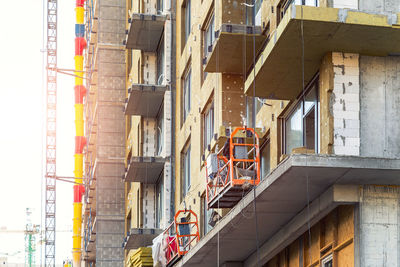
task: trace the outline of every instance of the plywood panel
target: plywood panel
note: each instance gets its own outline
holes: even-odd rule
[[[353,267],[354,265],[354,243],[351,243],[351,244],[344,248],[338,251],[338,255],[337,260],[338,258],[338,262],[337,266],[342,267]]]
[[[338,241],[337,243],[339,244],[345,241],[354,236],[354,210],[353,206],[340,206],[338,209],[339,222],[338,227]]]

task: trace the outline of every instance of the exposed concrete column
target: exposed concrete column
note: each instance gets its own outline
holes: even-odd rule
[[[360,56],[360,63],[360,135],[361,139],[360,150],[360,155],[370,157],[383,157],[396,158],[400,157],[400,120],[399,122],[400,112],[399,106],[400,100],[400,60],[399,56],[382,57]]]
[[[351,155],[356,156],[360,155],[360,91],[359,78],[360,74],[359,69],[359,55],[357,54],[342,53],[334,52],[332,55],[334,85],[330,100],[330,111],[333,116],[334,123],[333,136],[333,153],[339,155]]]
[[[400,189],[396,187],[372,186],[365,186],[362,190],[360,196],[360,213],[358,219],[358,225],[360,236],[359,254],[360,260],[360,266],[399,266],[400,262],[399,256],[400,246],[398,241],[400,226],[399,222],[400,208],[399,199],[400,201]]]

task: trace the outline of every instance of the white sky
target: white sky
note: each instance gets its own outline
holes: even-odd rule
[[[40,224],[41,200],[41,152],[42,124],[44,105],[42,99],[42,55],[40,51],[42,47],[42,14],[43,0],[21,0],[17,1],[3,1],[0,10],[0,31],[1,35],[0,52],[0,165],[0,227],[16,230],[23,230],[25,226],[25,211],[26,207],[33,208],[33,223]],[[58,74],[58,83],[57,174],[61,176],[73,176],[74,130],[74,81],[73,77]],[[59,0],[58,33],[58,68],[74,69],[74,49],[75,1],[69,0]],[[72,184],[65,184],[57,182],[57,229],[62,230],[72,229]],[[19,251],[23,252],[9,258],[9,262],[24,262],[24,234],[0,234],[0,257],[5,253],[13,254]],[[58,233],[56,237],[56,260],[59,265],[63,259],[71,258],[72,238],[72,233]],[[36,262],[40,262],[38,254]]]

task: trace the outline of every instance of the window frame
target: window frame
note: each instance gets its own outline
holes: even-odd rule
[[[297,99],[290,108],[290,110],[287,115],[283,117],[282,122],[282,144],[281,151],[285,154],[291,154],[293,151],[287,151],[287,132],[288,130],[286,124],[287,122],[295,112],[300,104],[301,116],[301,123],[302,143],[302,147],[306,146],[305,127],[305,119],[314,108],[314,133],[315,137],[314,144],[314,149],[315,153],[318,153],[320,149],[320,135],[319,137],[320,129],[319,125],[320,119],[320,114],[319,83],[319,73],[317,73],[301,93]],[[315,90],[315,98],[311,107],[310,106],[306,112],[304,103],[307,96],[312,90]]]
[[[163,218],[164,202],[164,171],[162,171],[158,180],[155,187],[156,191],[156,228],[161,228],[161,222]]]
[[[277,6],[277,26],[280,23],[287,11],[292,4],[299,5],[303,5],[319,7],[319,0],[314,0],[315,2],[311,5],[306,2],[310,0],[281,0]],[[298,2],[302,1],[301,2],[301,3]]]
[[[271,174],[271,147],[270,136],[269,133],[262,144],[261,143],[260,150],[260,170],[261,180],[263,180],[270,172]],[[263,174],[263,168],[262,157],[264,149],[266,149],[267,145],[269,148],[269,170],[267,174]]]
[[[164,39],[164,35],[162,35],[161,39],[157,48],[157,53],[156,51],[157,57],[156,61],[157,75],[157,82],[156,80],[157,85],[162,85],[166,79],[165,78],[165,69],[166,71],[165,64],[165,58]],[[160,79],[161,77],[161,75],[163,75],[162,79]]]
[[[200,201],[201,199],[201,229],[200,227],[201,232],[200,233],[202,238],[204,236],[214,228],[208,223],[211,217],[213,211],[212,209],[208,209],[208,205],[207,200],[206,193],[203,193],[201,196]]]
[[[182,95],[182,102],[181,100],[182,106],[182,126],[190,114],[191,109],[192,81],[192,75],[191,64],[189,61],[188,67],[183,76],[182,83],[182,91],[181,89]]]
[[[208,147],[212,142],[214,136],[215,130],[215,108],[213,95],[212,95],[205,108],[201,115],[202,117],[202,151],[204,154],[206,150],[210,150]]]
[[[333,265],[333,254],[331,254],[325,257],[321,260],[321,267],[326,267],[326,264],[330,262],[332,263],[332,267]]]
[[[190,140],[181,153],[181,199],[183,200],[187,195],[190,190],[191,184],[191,147]]]
[[[192,20],[191,15],[191,0],[187,0],[183,2],[181,10],[182,10],[182,14],[181,18],[183,18],[183,20],[181,24],[182,26],[182,41],[183,39],[182,46],[182,52],[190,36],[191,32],[191,26]]]
[[[156,155],[159,156],[161,155],[164,147],[164,141],[165,143],[164,136],[165,129],[164,116],[164,101],[161,105],[160,109],[156,118],[156,122],[157,130],[156,128],[157,136],[157,144]],[[161,130],[160,128],[159,126],[161,126]]]

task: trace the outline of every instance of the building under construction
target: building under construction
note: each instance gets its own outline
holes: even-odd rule
[[[78,90],[77,104],[83,105],[85,145],[80,152],[84,155],[84,180],[85,192],[83,196],[81,242],[74,235],[74,265],[95,266],[287,266],[293,267],[370,266],[399,266],[400,160],[400,0],[126,0],[88,0],[82,1],[84,32],[82,36],[87,46],[82,52],[83,70],[76,69],[77,80],[82,70],[86,95]]]

